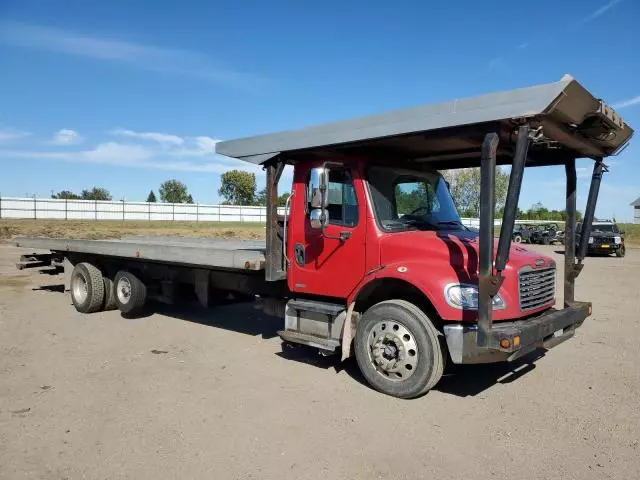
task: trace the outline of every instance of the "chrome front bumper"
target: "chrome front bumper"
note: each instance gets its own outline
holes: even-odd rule
[[[550,310],[539,316],[511,322],[494,322],[490,334],[492,338],[491,345],[500,345],[501,340],[508,339],[510,344],[509,348],[494,348],[478,347],[477,342],[477,324],[448,324],[444,326],[444,332],[449,352],[454,364],[467,364],[490,363],[514,360],[539,348],[550,349],[572,337],[575,331],[591,313],[591,304],[587,302],[575,302],[570,306],[561,310]],[[518,336],[519,343],[512,341]]]

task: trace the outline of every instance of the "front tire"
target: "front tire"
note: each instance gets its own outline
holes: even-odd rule
[[[147,290],[145,284],[136,276],[130,272],[126,271],[120,271],[115,274],[114,283],[115,289],[115,299],[118,309],[125,314],[135,314],[142,310],[145,304],[147,295]]]
[[[355,338],[355,349],[356,359],[361,371],[371,386],[380,392],[400,398],[412,398],[422,395],[435,386],[443,374],[445,359],[440,340],[440,334],[426,315],[418,307],[404,300],[387,300],[374,305],[367,310],[358,323]]]
[[[618,258],[621,258],[625,256],[626,252],[625,246],[623,245],[621,245],[616,251],[615,253]]]
[[[518,234],[517,234],[513,236],[513,242],[518,244],[521,243],[522,243],[522,236]]]
[[[550,245],[551,241],[550,237],[548,235],[544,235],[542,238],[542,244],[545,245]]]
[[[93,313],[102,309],[105,293],[102,273],[99,269],[90,263],[83,262],[75,265],[71,275],[70,288],[70,293],[73,304],[77,311],[83,313]]]

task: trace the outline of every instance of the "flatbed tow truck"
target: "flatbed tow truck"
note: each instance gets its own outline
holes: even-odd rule
[[[267,184],[267,222],[265,243],[140,237],[103,241],[17,237],[15,245],[50,251],[24,256],[18,267],[60,266],[76,310],[86,313],[115,308],[134,316],[151,299],[172,302],[178,289],[188,285],[205,307],[212,298],[232,293],[259,298],[267,313],[282,316],[284,325],[279,334],[283,342],[308,345],[326,353],[354,354],[365,379],[377,390],[401,398],[413,398],[430,390],[441,378],[446,361],[457,364],[511,361],[539,348],[549,349],[572,337],[592,311],[591,303],[574,299],[575,280],[582,269],[606,157],[622,150],[634,132],[610,106],[606,105],[568,75],[558,82],[307,128],[217,143],[217,153],[264,166]],[[515,217],[525,167],[542,167],[561,164],[566,170],[567,229],[564,262],[563,307],[556,310],[556,264],[549,258],[511,243]],[[481,167],[481,205],[479,233],[463,227],[440,170]],[[576,158],[594,159],[593,173],[578,246],[576,245]],[[512,166],[499,239],[494,241],[495,165]],[[278,182],[286,164],[294,167],[293,185],[285,216],[277,215]]]

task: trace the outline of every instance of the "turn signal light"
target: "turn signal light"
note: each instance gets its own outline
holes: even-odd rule
[[[511,345],[510,339],[504,338],[500,340],[500,346],[505,349],[508,349]]]
[[[593,306],[589,305],[588,310],[588,316],[591,316],[592,314],[592,307]]]
[[[513,346],[517,348],[518,347],[520,346],[520,336],[514,336],[513,341]]]

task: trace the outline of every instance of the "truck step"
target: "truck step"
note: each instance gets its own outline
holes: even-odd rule
[[[330,315],[334,317],[336,316],[345,309],[344,305],[308,300],[298,299],[296,300],[290,300],[287,304],[287,306],[296,310],[314,312],[322,314]]]
[[[307,334],[291,330],[282,330],[277,333],[283,341],[293,343],[306,345],[328,351],[333,352],[340,346],[340,342],[338,340],[320,337],[315,335]]]

